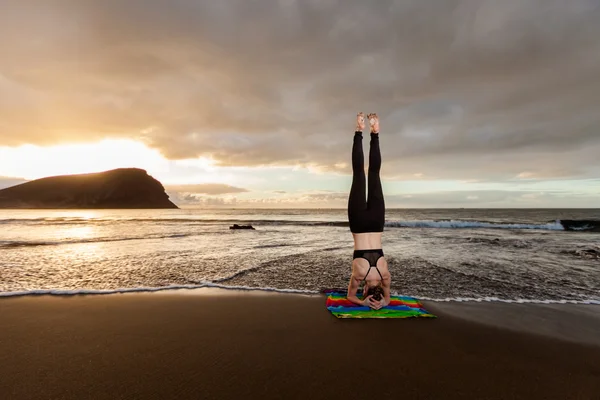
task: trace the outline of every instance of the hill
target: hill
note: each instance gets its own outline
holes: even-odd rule
[[[112,209],[123,208],[179,208],[170,201],[162,184],[148,174],[145,170],[134,168],[122,168],[96,173],[48,177],[31,181],[4,189],[0,190],[0,208],[28,208],[95,209],[108,208]]]

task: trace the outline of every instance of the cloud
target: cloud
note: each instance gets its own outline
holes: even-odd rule
[[[20,184],[27,182],[26,180],[19,178],[5,177],[1,177],[0,175],[0,190],[6,188]]]
[[[390,208],[453,208],[457,207],[494,208],[548,207],[552,208],[595,207],[599,198],[600,192],[592,193],[575,193],[559,190],[472,190],[454,191],[450,190],[427,193],[412,193],[408,195],[394,195],[386,196],[386,205]]]
[[[347,203],[349,194],[347,193],[329,193],[325,192],[323,193],[308,193],[298,198],[298,201],[303,202],[322,202],[327,203],[343,201],[343,202]]]
[[[238,204],[236,197],[227,197],[208,195],[175,192],[173,193],[169,193],[170,199],[172,201],[179,206],[187,207],[208,207],[206,208],[215,207],[234,207]]]
[[[559,208],[596,207],[600,192],[573,192],[561,190],[450,190],[425,193],[410,193],[386,195],[386,206],[388,210],[395,208],[519,208],[539,207]],[[271,193],[254,192],[239,195],[219,196],[184,194],[177,194],[171,198],[177,205],[185,207],[201,207],[212,208],[216,207],[259,208],[335,208],[346,210],[348,193],[334,192],[304,192],[288,193],[284,196]],[[345,211],[340,215],[345,218]]]
[[[174,0],[170,1],[8,0],[0,17],[0,122],[0,145],[15,146],[24,143],[48,144],[66,141],[88,141],[110,136],[137,139],[156,148],[172,160],[208,156],[222,165],[245,166],[270,165],[309,165],[319,170],[347,173],[355,111],[377,111],[382,118],[383,174],[391,178],[419,174],[428,179],[511,179],[524,171],[536,175],[590,177],[600,174],[600,112],[600,5],[594,0],[421,1],[285,0],[271,2]]]
[[[247,192],[249,190],[242,188],[240,188],[225,184],[211,183],[205,184],[199,184],[177,185],[166,185],[165,188],[167,192],[176,192],[198,194],[218,195],[222,194]]]
[[[248,192],[246,189],[224,184],[208,183],[206,184],[170,185],[165,185],[165,189],[171,200],[176,204],[182,206],[190,205],[195,206],[209,207],[232,206],[236,206],[237,198],[232,195]],[[220,195],[228,195],[226,198]]]

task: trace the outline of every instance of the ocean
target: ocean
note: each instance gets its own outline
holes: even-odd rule
[[[47,294],[110,293],[212,287],[306,293],[318,293],[325,289],[347,287],[351,270],[353,244],[347,223],[346,209],[297,210],[233,209],[181,209],[177,210],[0,210],[0,296]],[[392,292],[432,301],[487,301],[600,304],[600,209],[387,209],[383,246],[392,277]],[[253,225],[257,230],[229,230],[233,223]]]

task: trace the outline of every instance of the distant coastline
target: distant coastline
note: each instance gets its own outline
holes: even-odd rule
[[[13,186],[0,190],[0,209],[154,209],[179,208],[174,203],[170,201],[163,185],[144,170],[136,168],[121,168],[102,172],[85,174],[53,176],[39,179]]]

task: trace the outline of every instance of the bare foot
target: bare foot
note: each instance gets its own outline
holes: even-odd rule
[[[361,132],[364,130],[365,126],[365,121],[364,114],[365,113],[361,112],[357,114],[357,118],[356,131]]]
[[[371,113],[366,117],[368,117],[370,125],[371,133],[378,134],[379,132],[379,119],[376,113]]]

